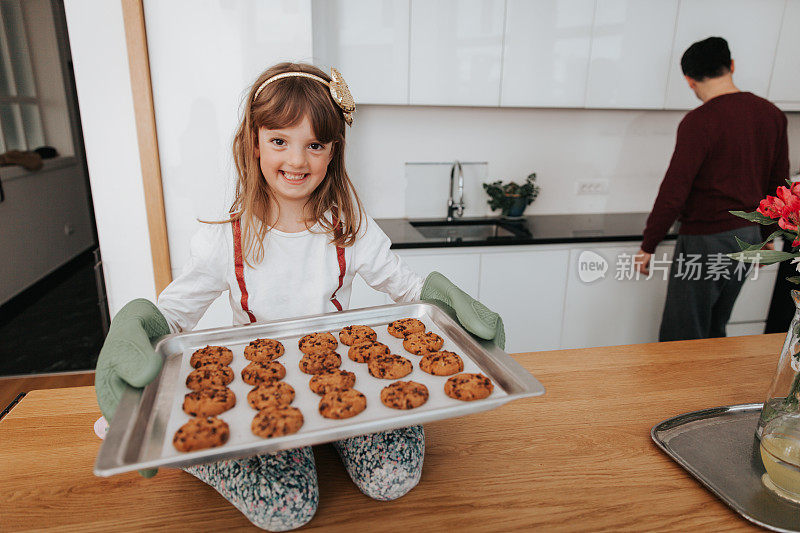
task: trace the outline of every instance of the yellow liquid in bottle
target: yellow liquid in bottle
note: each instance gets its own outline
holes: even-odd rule
[[[796,439],[788,438],[780,433],[773,433],[762,437],[760,448],[760,452],[764,466],[771,480],[777,487],[786,491],[791,499],[800,499],[800,443]]]

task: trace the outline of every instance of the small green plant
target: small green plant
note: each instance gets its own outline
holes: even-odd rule
[[[488,203],[492,210],[501,210],[502,216],[521,216],[525,208],[535,200],[538,196],[541,188],[535,183],[536,178],[536,174],[532,173],[527,178],[524,184],[520,185],[515,182],[504,183],[500,180],[490,183],[484,183],[483,187],[489,196]]]

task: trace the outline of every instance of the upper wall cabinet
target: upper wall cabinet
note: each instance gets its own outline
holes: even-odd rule
[[[734,82],[742,90],[766,97],[786,0],[683,0],[680,5],[673,46],[665,109],[692,109],[700,103],[687,85],[680,68],[680,60],[683,53],[692,43],[710,36],[723,36],[728,42],[735,65]]]
[[[350,87],[357,104],[404,104],[408,103],[409,19],[409,0],[312,0],[312,18],[314,62],[326,70],[332,66],[340,71]]]
[[[784,109],[800,110],[800,31],[800,0],[787,0],[770,84],[768,97]]]
[[[410,104],[437,105],[499,106],[502,44],[504,27],[505,0],[411,0],[409,99]]]
[[[659,109],[663,107],[667,84],[675,22],[678,11],[678,0],[602,0],[597,3],[592,31],[591,51],[585,106],[591,108],[622,108]]]
[[[390,104],[640,109],[692,109],[700,103],[687,85],[680,68],[681,55],[692,43],[717,34],[728,40],[735,63],[734,81],[740,89],[770,98],[785,110],[800,110],[800,32],[800,0],[311,0],[314,61],[323,67],[336,66],[344,75],[358,104]]]
[[[503,51],[503,65],[501,106],[584,107],[587,68],[590,52],[593,14],[595,7],[595,0],[545,0],[534,2],[527,0],[508,0]]]

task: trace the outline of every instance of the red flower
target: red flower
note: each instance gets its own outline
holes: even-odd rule
[[[757,211],[763,215],[773,219],[779,218],[778,225],[783,229],[789,231],[797,231],[800,223],[800,183],[793,183],[790,188],[782,186],[777,188],[776,193],[778,198],[769,196],[761,202]]]
[[[779,219],[778,224],[782,229],[789,231],[798,231],[798,213],[785,212],[783,216]]]
[[[785,206],[784,202],[778,198],[773,196],[767,196],[766,199],[762,199],[756,212],[773,219],[780,219],[782,211]]]
[[[793,184],[791,189],[783,186],[779,187],[776,192],[777,196],[784,203],[784,207],[794,212],[800,211],[800,187],[800,183]]]

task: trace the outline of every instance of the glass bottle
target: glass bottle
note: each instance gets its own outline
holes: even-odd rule
[[[765,426],[772,420],[785,415],[800,415],[800,291],[792,290],[792,298],[796,307],[795,314],[791,322],[780,356],[776,373],[770,387],[764,404],[756,431],[758,438],[762,438]]]

